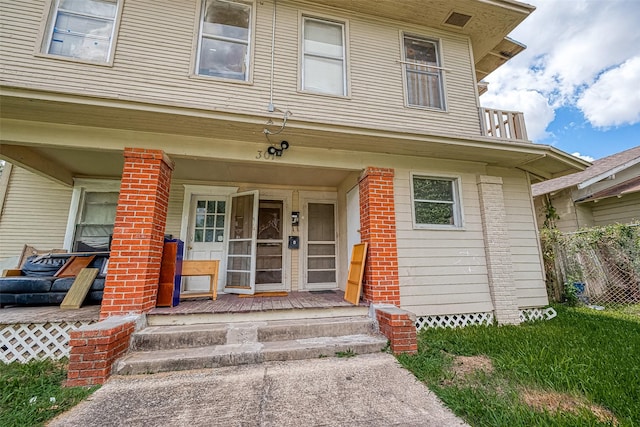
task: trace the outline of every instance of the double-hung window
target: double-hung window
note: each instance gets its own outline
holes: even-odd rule
[[[109,251],[110,241],[113,232],[119,192],[84,192],[82,203],[80,207],[79,216],[75,230],[72,251]]]
[[[347,95],[346,69],[345,28],[344,23],[317,19],[304,16],[303,21],[302,70],[302,89],[319,93],[343,96]]]
[[[438,41],[406,35],[403,35],[403,63],[405,78],[406,103],[410,106],[415,106],[445,110],[442,69],[440,58]]]
[[[422,176],[412,176],[412,188],[414,223],[417,228],[436,227],[461,227],[462,225],[458,179],[454,178],[428,177]]]
[[[122,0],[55,0],[50,16],[48,30],[43,45],[43,53],[101,63],[107,63],[111,61],[118,17]]]
[[[198,54],[196,68],[196,74],[245,81],[249,81],[251,27],[252,15],[252,3],[248,2],[228,0],[203,0],[202,5]]]

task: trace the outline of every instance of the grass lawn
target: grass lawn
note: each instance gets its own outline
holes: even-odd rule
[[[91,388],[76,387],[68,388],[62,387],[62,383],[66,378],[66,364],[62,362],[44,361],[34,361],[24,364],[15,362],[10,364],[0,363],[0,426],[9,427],[38,426],[70,408],[85,398],[99,387]]]
[[[640,426],[640,305],[618,309],[598,311],[587,308],[569,308],[557,305],[558,316],[552,320],[526,323],[519,326],[486,327],[482,326],[457,329],[430,329],[419,333],[419,353],[413,356],[401,355],[399,360],[443,400],[447,406],[473,426],[596,426],[603,425]]]

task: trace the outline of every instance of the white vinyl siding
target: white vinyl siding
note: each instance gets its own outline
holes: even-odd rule
[[[245,81],[249,80],[249,74],[251,50],[250,48],[252,21],[252,4],[238,1],[224,0],[203,0],[202,5],[196,74]]]
[[[320,16],[327,13],[327,9],[306,4],[278,2],[277,15],[274,85],[274,98],[278,106],[286,106],[297,120],[429,134],[465,136],[480,136],[480,127],[469,43],[467,36],[382,20],[373,20],[364,15],[332,9],[330,13],[348,23],[349,98],[340,97],[314,96],[298,91],[300,51],[298,43],[301,7],[305,14]],[[194,26],[200,19],[200,11],[195,0],[159,3],[151,0],[126,1],[118,31],[117,54],[113,67],[89,67],[85,64],[68,61],[53,61],[33,55],[46,2],[42,0],[30,2],[1,2],[0,9],[4,25],[0,29],[0,38],[13,41],[2,45],[5,85],[33,88],[122,100],[130,100],[241,114],[265,112],[269,97],[273,2],[257,3],[254,10],[255,34],[253,85],[230,85],[203,78],[189,78],[195,68],[192,58],[197,47],[197,30],[194,38]],[[447,114],[429,109],[404,109],[403,78],[396,60],[401,58],[401,44],[398,39],[401,30],[432,35],[440,41],[441,59],[451,71],[446,73]]]
[[[616,223],[629,223],[633,221],[640,222],[640,193],[624,194],[621,198],[615,197],[601,200],[597,203],[590,202],[588,204],[592,209],[595,225],[600,226]]]
[[[521,171],[496,168],[488,170],[491,175],[501,176],[503,180],[503,190],[504,200],[507,217],[507,225],[511,250],[517,299],[519,308],[547,306],[548,302],[544,277],[542,272],[540,248],[536,223],[532,209],[530,186],[525,173]]]
[[[43,53],[99,63],[109,63],[112,55],[117,27],[117,19],[122,0],[55,0],[53,3],[43,44]]]
[[[480,167],[452,162],[443,170],[445,162],[424,161],[425,167],[429,165],[431,169],[417,170],[395,169],[394,189],[395,194],[398,254],[401,307],[421,316],[460,313],[472,313],[492,311],[493,307],[489,289],[481,218],[476,180],[476,175],[485,171]],[[414,229],[412,215],[413,205],[411,196],[412,172],[417,175],[432,176],[440,176],[458,174],[461,186],[461,199],[465,209],[465,230],[439,229]]]
[[[0,218],[0,259],[19,256],[25,244],[41,249],[63,248],[67,222],[72,193],[72,189],[53,182],[14,165],[12,170],[4,206]]]
[[[347,95],[346,67],[345,28],[343,23],[327,21],[308,17],[303,17],[302,62],[302,89],[314,92],[335,95]]]

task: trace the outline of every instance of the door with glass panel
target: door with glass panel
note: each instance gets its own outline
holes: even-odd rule
[[[255,293],[256,273],[256,254],[258,214],[258,191],[233,194],[230,199],[230,211],[228,229],[227,259],[225,289],[226,293],[251,294]]]
[[[336,215],[336,205],[332,202],[307,202],[306,207],[306,220],[305,255],[304,288],[310,290],[337,289],[337,272],[336,268],[337,256]]]
[[[225,219],[227,208],[227,202],[225,197],[215,196],[203,196],[193,195],[191,201],[189,228],[186,245],[186,260],[220,260],[219,271],[224,271],[223,253],[225,246]],[[209,277],[183,277],[182,291],[186,293],[192,292],[199,293],[209,291]]]
[[[259,200],[256,263],[256,291],[267,291],[284,290],[285,287],[283,269],[284,251],[284,243],[283,216],[284,204],[282,200]]]

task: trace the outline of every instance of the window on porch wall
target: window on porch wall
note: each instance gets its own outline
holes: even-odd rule
[[[73,251],[91,252],[96,251],[108,251],[111,237],[113,233],[119,192],[85,192],[78,222],[76,226],[73,245]]]

